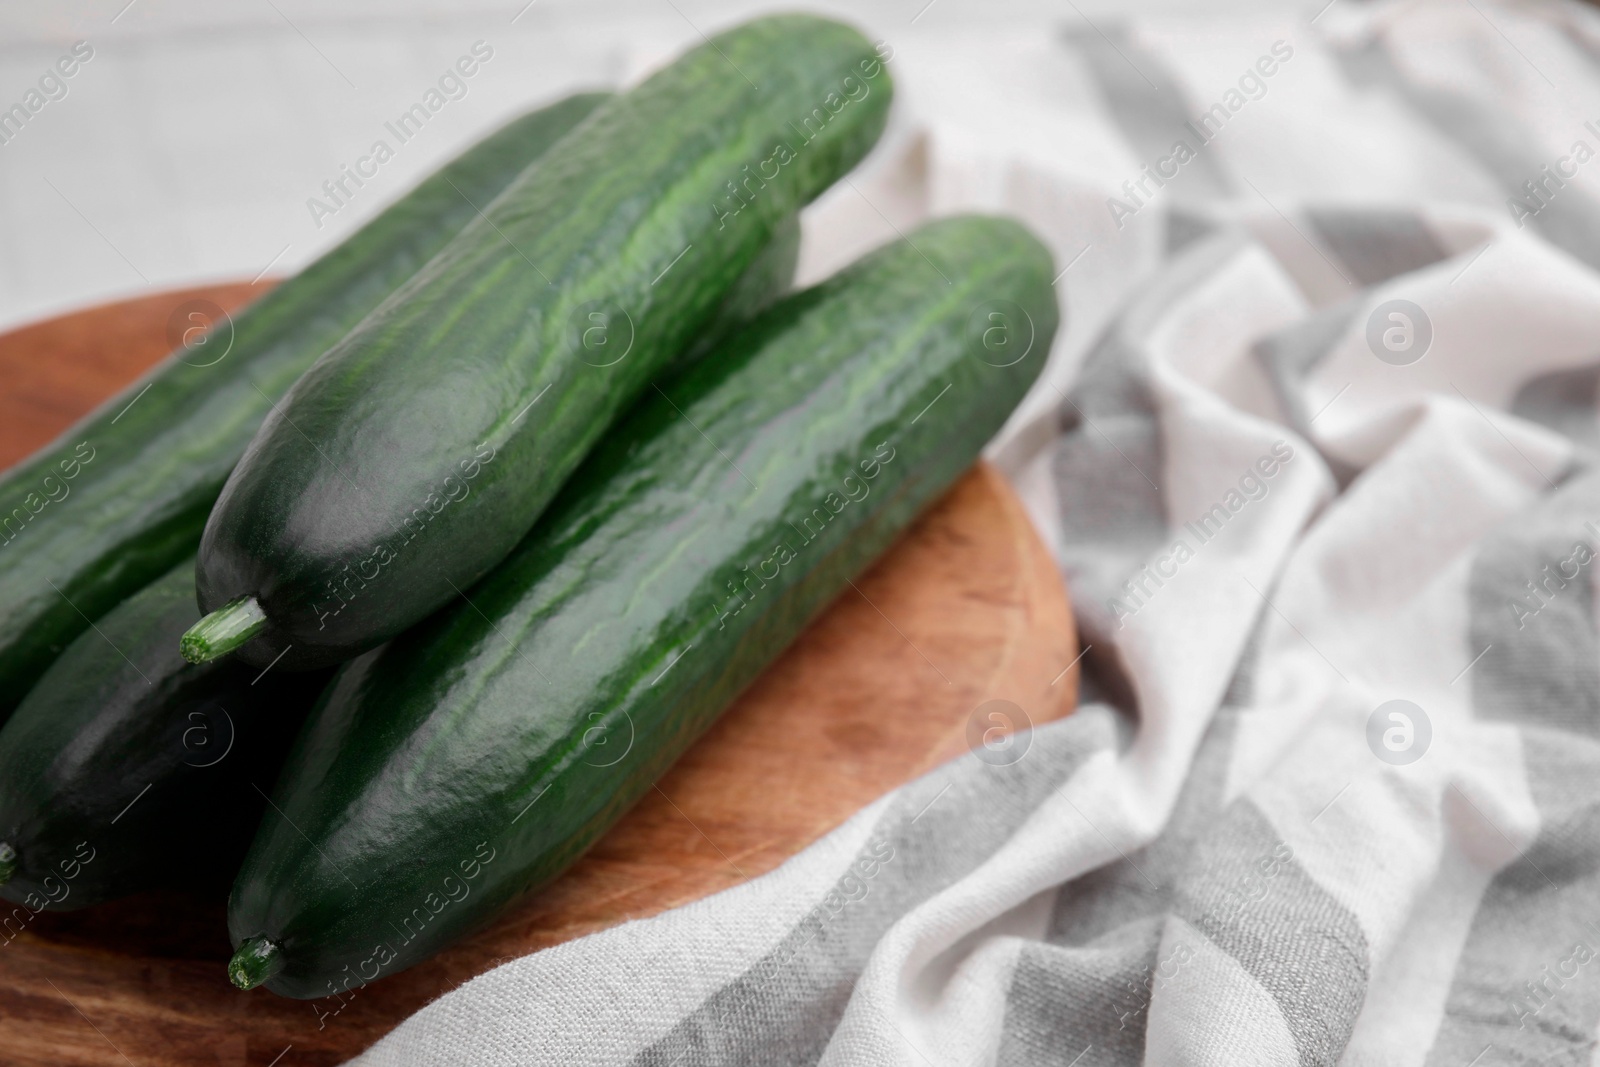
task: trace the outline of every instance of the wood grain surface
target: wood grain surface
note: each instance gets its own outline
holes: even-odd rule
[[[981,463],[922,517],[879,563],[824,612],[622,821],[552,887],[522,902],[485,930],[420,966],[360,989],[338,1015],[323,1015],[331,1006],[233,990],[226,980],[225,886],[156,893],[76,913],[39,915],[17,939],[0,946],[0,1063],[21,1067],[268,1067],[335,1065],[365,1048],[417,1008],[501,961],[692,901],[769,871],[879,796],[948,758],[963,756],[974,711],[988,700],[1011,700],[1036,724],[1068,713],[1075,701],[1077,642],[1058,572],[1004,479]],[[0,336],[0,466],[17,461],[166,354],[172,313],[187,301],[206,298],[231,311],[266,289],[240,284],[161,294],[65,316]]]

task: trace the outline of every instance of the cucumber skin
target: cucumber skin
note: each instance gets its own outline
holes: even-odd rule
[[[726,294],[712,322],[672,361],[671,368],[677,369],[704,358],[723,344],[759,313],[791,290],[797,266],[801,240],[799,215],[792,215],[778,225],[767,245]]]
[[[1012,221],[968,217],[934,223],[816,287],[780,303],[714,357],[695,365],[646,398],[581,468],[534,531],[461,603],[343,668],[302,731],[273,798],[284,816],[266,816],[230,895],[229,929],[235,944],[259,935],[280,943],[287,964],[266,986],[291,998],[330,997],[423,960],[561,872],[637,800],[740,691],[971,462],[1014,407],[1044,363],[1057,320],[1049,252]],[[1029,357],[1003,369],[974,359],[966,325],[973,306],[994,296],[1013,300],[1028,312],[1037,331]],[[726,584],[778,559],[778,576],[730,618]],[[862,485],[869,495],[846,506],[804,546],[791,523]],[[884,457],[882,441],[893,454],[868,483],[863,462]],[[786,564],[772,554],[780,538],[796,550]]]
[[[177,655],[175,638],[200,617],[194,599],[192,561],[187,560],[108,614],[69,645],[0,730],[0,839],[17,850],[16,872],[0,889],[0,897],[35,910],[72,910],[180,881],[224,882],[234,873],[266,802],[263,793],[275,776],[302,717],[312,706],[329,675],[271,672],[252,685],[259,672],[236,663],[188,664]]]
[[[461,194],[483,203],[606,98],[604,93],[575,95],[514,121],[432,176],[330,252],[234,317],[234,346],[222,363],[200,368],[170,357],[63,434],[56,442],[0,476],[0,520],[13,517],[13,528],[0,527],[0,719],[2,722],[58,653],[94,620],[195,552],[210,508],[266,412],[300,374],[476,215]],[[41,508],[34,521],[16,523],[14,511],[44,498],[47,475],[68,495]],[[123,409],[149,384],[149,392],[124,413]]]
[[[597,110],[557,154],[532,167],[452,243],[308,372],[264,424],[225,487],[203,536],[197,585],[207,613],[248,595],[266,609],[267,627],[236,652],[249,662],[298,669],[342,661],[387,640],[459,595],[510,551],[609,425],[692,341],[780,223],[849,170],[875,143],[885,123],[891,91],[888,73],[865,38],[846,26],[808,16],[762,18],[721,35]],[[632,342],[625,358],[602,367],[578,358],[585,307],[596,301],[626,313]],[[735,214],[725,184],[782,157],[781,142],[790,156]],[[859,93],[801,143],[789,126],[853,84]],[[760,75],[759,92],[738,71]]]

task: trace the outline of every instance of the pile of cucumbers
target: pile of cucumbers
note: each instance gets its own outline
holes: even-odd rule
[[[231,881],[232,982],[302,998],[338,996],[421,961],[558,875],[624,813],[810,620],[968,467],[1040,372],[1058,321],[1049,252],[1015,222],[971,215],[932,222],[805,291],[790,293],[802,208],[860,162],[883,132],[893,88],[885,62],[862,35],[833,21],[794,15],[758,19],[710,39],[625,94],[579,94],[513,122],[450,164],[334,250],[238,316],[227,357],[206,367],[177,355],[0,480],[0,754],[0,940],[18,936],[39,910],[78,908],[164,885]]]

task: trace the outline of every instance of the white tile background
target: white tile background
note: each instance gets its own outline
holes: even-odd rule
[[[648,64],[760,10],[797,4],[681,0],[517,0],[489,6],[421,0],[98,0],[41,5],[28,0],[0,2],[0,110],[18,101],[75,41],[88,40],[95,54],[68,83],[68,96],[46,105],[0,152],[0,330],[87,303],[204,281],[289,273],[330,246],[459,150],[507,118],[573,88],[623,83]],[[805,5],[850,20],[899,47],[976,32],[1056,33],[1060,26],[1127,11],[1128,0],[933,0],[860,0]],[[305,201],[386,132],[382,129],[478,39],[495,49],[462,98],[448,104],[335,216],[316,227]],[[1137,0],[1136,9],[1186,5]]]

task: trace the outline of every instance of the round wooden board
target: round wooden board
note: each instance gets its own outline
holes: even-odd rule
[[[17,1067],[212,1067],[333,1065],[355,1055],[430,1000],[504,960],[692,901],[769,871],[879,796],[965,749],[973,712],[988,700],[1011,700],[1036,724],[1066,714],[1075,704],[1077,643],[1059,574],[1005,480],[981,463],[924,515],[887,555],[817,619],[636,807],[557,883],[433,960],[360,990],[343,1007],[235,991],[222,969],[229,952],[222,889],[152,894],[77,913],[39,915],[22,935],[0,947],[0,1062]],[[182,302],[203,297],[232,310],[266,288],[230,284],[156,295],[65,316],[0,336],[0,466],[18,460],[167,353],[167,319]]]

